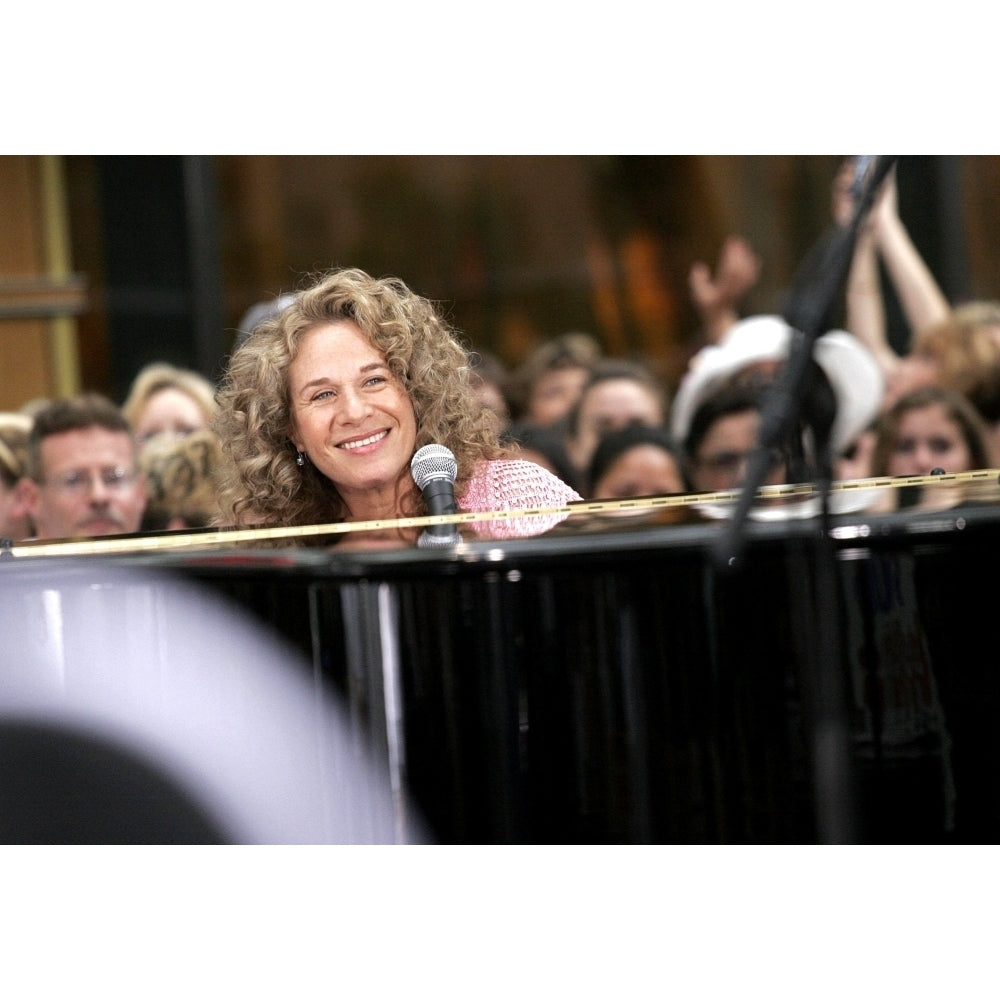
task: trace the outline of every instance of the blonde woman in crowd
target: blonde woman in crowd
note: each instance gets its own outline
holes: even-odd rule
[[[134,431],[140,451],[156,436],[165,434],[175,437],[182,437],[195,431],[208,429],[216,413],[215,388],[211,382],[198,373],[162,362],[156,362],[145,367],[138,373],[122,406],[122,411]]]

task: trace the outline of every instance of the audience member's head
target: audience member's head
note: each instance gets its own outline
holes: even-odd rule
[[[207,527],[215,523],[220,515],[216,474],[222,459],[221,443],[213,431],[200,430],[178,439],[167,437],[152,440],[141,455],[140,464],[145,476],[148,502],[143,521],[143,530],[178,530]]]
[[[483,406],[496,413],[498,431],[502,431],[511,420],[511,410],[509,398],[509,374],[503,362],[495,355],[485,352],[474,352],[469,356],[472,367],[471,383]]]
[[[581,477],[585,478],[594,451],[600,438],[631,423],[641,423],[650,426],[663,426],[667,420],[668,400],[664,386],[648,367],[640,363],[607,358],[594,366],[579,396],[566,417],[566,446],[570,459]]]
[[[878,425],[872,460],[872,475],[877,476],[928,476],[938,468],[949,474],[993,467],[994,460],[989,429],[971,403],[960,393],[938,386],[926,386],[902,396],[882,417]]]
[[[216,411],[215,390],[211,382],[198,373],[158,361],[143,368],[135,378],[121,410],[133,430],[140,450],[155,436],[164,434],[177,437],[210,427]]]
[[[995,501],[995,486],[989,481],[984,492],[980,485],[968,482],[946,480],[939,485],[932,482],[938,472],[954,474],[994,467],[995,458],[990,430],[976,409],[964,395],[939,385],[929,385],[912,391],[899,398],[881,417],[877,426],[871,463],[873,476],[928,477],[923,485],[912,485],[883,491],[873,510],[908,508],[928,510],[948,509],[962,503],[975,503],[980,500]]]
[[[137,450],[132,429],[119,408],[100,394],[88,393],[73,398],[56,400],[36,413],[29,439],[26,476],[20,483],[38,537],[50,539],[133,533],[139,529],[146,504],[145,481],[137,466]]]
[[[601,438],[594,452],[589,468],[587,496],[592,499],[607,499],[666,495],[686,492],[686,485],[681,461],[665,429],[641,424],[630,424]]]
[[[684,428],[686,432],[681,445],[686,474],[693,490],[697,492],[714,492],[735,489],[744,482],[748,459],[757,446],[758,442],[764,386],[736,381],[719,386],[702,399]],[[783,473],[784,465],[776,459],[774,473]],[[771,481],[780,481],[780,476],[772,475]]]
[[[602,358],[602,350],[597,340],[589,334],[578,332],[568,332],[546,341],[532,351],[517,369],[513,382],[513,390],[519,418],[541,426],[550,426],[565,417],[575,402],[595,363]]]
[[[31,418],[21,413],[0,413],[0,539],[8,539],[12,542],[18,542],[33,535],[33,527],[21,492],[16,486],[25,472],[27,460],[28,440],[32,422]]]
[[[248,308],[240,319],[233,348],[234,352],[243,344],[257,326],[278,316],[284,308],[292,303],[295,297],[295,293],[283,293],[272,299],[261,300],[255,303]]]

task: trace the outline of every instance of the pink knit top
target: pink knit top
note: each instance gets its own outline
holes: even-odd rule
[[[503,459],[484,462],[457,498],[458,507],[465,512],[539,509],[557,507],[582,499],[578,493],[546,469],[535,463],[518,459],[508,460]],[[569,514],[563,512],[529,517],[495,519],[491,521],[473,522],[463,525],[482,538],[491,539],[507,539],[539,535],[563,521]]]

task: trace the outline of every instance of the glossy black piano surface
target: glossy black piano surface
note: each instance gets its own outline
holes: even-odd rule
[[[358,736],[404,788],[435,839],[447,843],[784,843],[848,839],[864,842],[993,842],[1000,829],[1000,685],[992,654],[997,616],[992,579],[1000,538],[1000,507],[981,505],[928,514],[835,516],[827,545],[818,518],[749,524],[736,567],[722,568],[713,555],[723,522],[689,519],[673,514],[573,518],[545,536],[515,541],[463,543],[453,550],[278,549],[121,556],[109,561],[175,575],[233,600],[292,641],[319,682],[340,692]],[[45,577],[78,586],[98,558],[4,559],[0,587],[22,587]]]

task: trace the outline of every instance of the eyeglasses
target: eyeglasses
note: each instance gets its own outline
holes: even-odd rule
[[[95,477],[100,480],[105,488],[114,491],[125,489],[135,481],[137,474],[120,467],[108,467],[95,472],[90,470],[74,470],[59,476],[47,479],[43,483],[62,493],[69,495],[81,495],[91,490]]]
[[[723,452],[712,455],[708,455],[697,460],[697,464],[703,468],[715,472],[732,472],[738,469],[749,456],[747,453]]]

